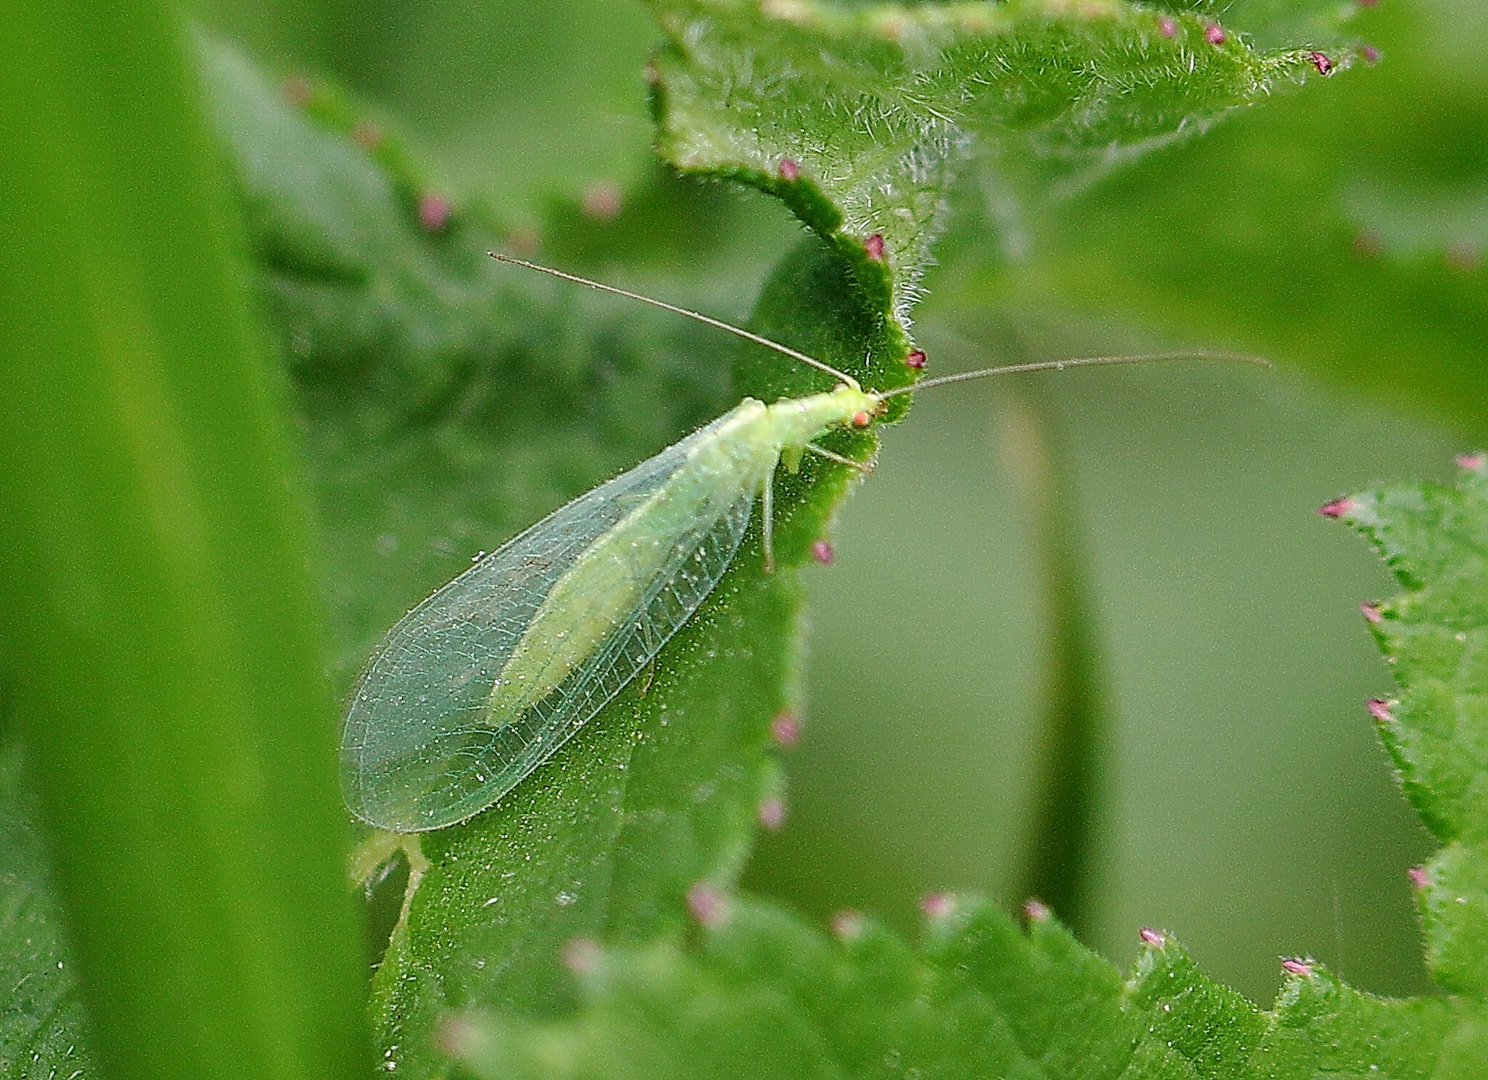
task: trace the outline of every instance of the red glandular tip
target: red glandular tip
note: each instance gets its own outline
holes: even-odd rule
[[[1423,867],[1411,867],[1407,870],[1407,874],[1413,886],[1419,889],[1426,889],[1430,884],[1430,879],[1429,872]]]
[[[1379,62],[1382,54],[1378,48],[1371,44],[1366,43],[1359,46],[1359,50],[1360,56],[1365,60],[1366,64],[1373,65]]]
[[[928,918],[935,920],[942,920],[947,918],[953,913],[955,906],[955,899],[952,894],[945,892],[929,893],[921,899],[920,906],[922,913]]]
[[[1445,253],[1446,262],[1451,269],[1461,272],[1469,273],[1477,270],[1481,260],[1480,253],[1476,245],[1468,241],[1458,241],[1449,245]]]
[[[881,261],[884,254],[884,240],[881,233],[875,233],[867,238],[864,242],[864,248],[869,258],[875,261]]]
[[[360,121],[354,127],[352,133],[353,140],[359,145],[370,152],[378,149],[384,139],[381,130],[373,123],[366,121]]]
[[[778,173],[782,180],[789,181],[796,181],[799,177],[799,166],[795,160],[788,158],[782,158],[778,165]]]
[[[725,922],[729,913],[729,901],[725,895],[708,882],[697,882],[688,889],[686,900],[689,912],[698,923],[707,928],[715,928]]]
[[[1206,41],[1215,46],[1220,46],[1224,44],[1227,39],[1226,31],[1217,23],[1210,23],[1205,30],[1205,37]]]
[[[861,913],[851,910],[842,910],[833,915],[831,921],[831,928],[834,935],[841,941],[853,941],[861,937],[865,924],[865,918]]]
[[[444,197],[433,193],[427,193],[419,199],[418,213],[420,225],[426,232],[435,233],[443,232],[448,226],[450,214],[450,205]]]
[[[813,559],[820,564],[826,566],[832,565],[835,557],[834,550],[829,542],[819,538],[811,545],[811,554]]]
[[[760,802],[757,808],[757,816],[760,823],[764,828],[770,831],[778,831],[785,822],[786,812],[784,802],[777,798],[769,798]]]
[[[1369,699],[1366,704],[1369,714],[1377,721],[1381,723],[1388,723],[1394,721],[1390,703],[1381,699]]]
[[[1170,16],[1161,16],[1158,21],[1159,32],[1166,38],[1171,38],[1175,37],[1178,31],[1178,23],[1176,19]]]
[[[872,415],[865,410],[860,410],[851,417],[851,425],[858,428],[864,428],[868,427],[872,420]]]
[[[592,220],[603,223],[612,222],[622,211],[622,193],[618,185],[607,182],[595,182],[585,190],[581,203],[583,213]]]
[[[1154,929],[1144,927],[1139,930],[1139,936],[1142,942],[1147,945],[1154,948],[1163,948],[1166,943],[1165,935]]]
[[[282,85],[282,92],[286,101],[293,106],[302,107],[308,104],[313,97],[314,89],[312,82],[306,76],[299,74],[287,76]]]
[[[482,1032],[471,1020],[460,1016],[447,1016],[438,1023],[433,1034],[432,1042],[439,1051],[447,1056],[457,1058],[469,1053],[482,1042]],[[390,1049],[385,1053],[380,1069],[392,1073],[398,1064]]]
[[[1381,611],[1377,603],[1369,602],[1365,602],[1360,604],[1360,609],[1363,615],[1370,624],[1379,624],[1383,618]]]
[[[1323,516],[1336,519],[1344,517],[1355,509],[1356,505],[1351,497],[1341,497],[1319,507],[1317,512]]]
[[[800,723],[797,717],[789,711],[778,713],[772,720],[770,726],[771,736],[779,746],[789,749],[797,745],[800,737]]]
[[[1481,452],[1458,455],[1455,460],[1457,465],[1465,470],[1476,471],[1482,471],[1488,463],[1488,456]]]
[[[1319,74],[1326,76],[1333,70],[1333,63],[1327,55],[1319,51],[1314,51],[1309,54],[1309,58],[1313,63]]]
[[[1301,959],[1288,958],[1281,961],[1282,969],[1289,974],[1306,977],[1312,975],[1313,971],[1312,965]]]
[[[1052,917],[1052,913],[1048,906],[1036,898],[1030,898],[1023,904],[1023,912],[1027,920],[1031,923],[1041,923],[1046,922]]]
[[[927,358],[926,353],[922,350],[918,349],[914,349],[907,354],[905,358],[906,365],[916,370],[921,370],[926,366]]]
[[[575,976],[586,976],[596,972],[603,960],[603,951],[601,945],[594,939],[582,936],[576,936],[565,942],[560,951],[560,960],[565,969]]]

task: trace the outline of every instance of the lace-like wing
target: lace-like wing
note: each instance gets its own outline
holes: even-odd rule
[[[736,555],[764,469],[774,468],[774,454],[752,454],[761,464],[739,467],[735,451],[727,455],[730,467],[718,468],[717,431],[734,416],[732,412],[631,470],[571,502],[486,557],[406,614],[375,649],[352,692],[341,736],[342,791],[352,813],[378,827],[405,833],[456,824],[492,805],[557,750],[647,664],[709,594]],[[647,561],[634,603],[553,690],[515,716],[493,717],[488,706],[495,682],[507,666],[525,635],[556,585],[620,526],[643,529],[662,554]],[[707,489],[706,498],[671,498],[675,490],[696,490]]]

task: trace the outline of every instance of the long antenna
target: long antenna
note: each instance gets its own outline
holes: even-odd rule
[[[876,395],[882,399],[909,393],[914,393],[926,388],[994,376],[1082,367],[1187,360],[1210,360],[1241,363],[1270,368],[1275,366],[1265,358],[1246,354],[1200,351],[1180,351],[1161,353],[1114,356],[1097,356],[1017,364],[952,374],[922,380],[914,384],[880,392]]]
[[[769,348],[800,362],[828,373],[854,390],[861,391],[861,386],[852,376],[808,355],[743,329],[694,311],[552,268],[492,251],[488,255],[499,261],[520,266],[604,292],[620,296],[678,314],[710,326],[727,331],[737,336]]]

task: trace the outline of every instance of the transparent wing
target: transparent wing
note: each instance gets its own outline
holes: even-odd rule
[[[748,469],[704,480],[733,490],[714,490],[703,512],[657,515],[657,538],[667,549],[628,614],[551,693],[508,722],[493,724],[486,705],[493,686],[549,593],[594,543],[670,484],[697,484],[698,477],[682,476],[699,442],[708,439],[726,416],[620,476],[574,500],[488,556],[417,606],[393,627],[372,654],[352,693],[341,736],[342,791],[352,813],[376,826],[402,832],[424,831],[459,822],[490,806],[557,750],[654,657],[712,590],[732,560],[746,528],[758,482]]]

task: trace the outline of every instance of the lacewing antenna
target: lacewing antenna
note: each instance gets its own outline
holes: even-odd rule
[[[487,253],[494,259],[540,272],[557,278],[644,303],[728,332],[771,349],[807,365],[828,373],[856,391],[862,387],[852,376],[808,355],[754,333],[694,311],[576,275],[492,251]]]
[[[1275,366],[1265,358],[1247,354],[1190,350],[1159,353],[1084,357],[1053,361],[1045,361],[1008,365],[953,374],[921,380],[911,385],[880,392],[878,396],[884,399],[933,387],[994,376],[1073,368],[1174,361],[1203,360],[1249,364],[1270,369]]]

